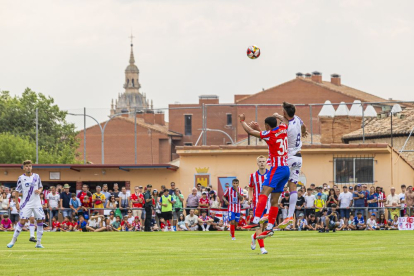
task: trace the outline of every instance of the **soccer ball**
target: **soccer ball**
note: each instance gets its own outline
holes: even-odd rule
[[[255,59],[259,57],[260,55],[260,48],[254,45],[250,46],[249,46],[247,50],[247,56],[251,59]]]

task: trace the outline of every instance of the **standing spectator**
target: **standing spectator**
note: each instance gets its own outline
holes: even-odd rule
[[[13,229],[12,221],[9,218],[8,214],[4,214],[2,219],[0,223],[0,231],[6,231],[4,232],[10,231],[14,231],[14,227]]]
[[[119,201],[119,193],[120,195],[119,187],[118,183],[114,183],[114,187],[113,185],[114,191],[110,194],[114,196],[116,201]]]
[[[366,230],[379,230],[378,226],[377,225],[375,213],[372,213],[370,218],[367,221],[367,226]]]
[[[106,208],[111,209],[113,210],[107,210],[109,211],[109,215],[114,210],[117,209],[118,202],[116,201],[114,196],[112,195],[111,194],[108,200]]]
[[[303,192],[301,188],[299,191],[298,189],[298,196],[296,204],[296,210],[295,214],[296,218],[299,218],[299,214],[303,214],[305,211],[305,207],[306,203],[304,195],[303,197]]]
[[[62,215],[63,217],[67,217],[67,216],[71,217],[72,213],[72,211],[70,208],[69,201],[70,203],[71,198],[71,194],[69,190],[70,188],[69,184],[64,184],[63,188],[64,190],[60,195],[60,206],[62,209]]]
[[[92,207],[92,202],[91,198],[87,195],[83,197],[82,205],[83,215],[86,220],[89,216],[89,211]]]
[[[368,197],[367,200],[368,205],[369,209],[369,213],[372,214],[377,215],[378,209],[378,195],[375,191],[375,187],[373,186],[370,187],[370,192]]]
[[[221,200],[222,204],[222,208],[223,208],[227,209],[228,207],[228,202],[225,200]],[[225,186],[225,192],[229,187],[229,183],[226,183]]]
[[[316,198],[318,192],[317,191],[315,184],[312,183],[310,186],[312,195],[316,196],[314,197]]]
[[[111,195],[111,194],[108,190],[108,184],[103,184],[103,188],[102,186],[103,189],[102,194],[106,195],[105,196],[105,200],[106,198],[104,205],[106,209],[107,203],[108,201]]]
[[[12,193],[9,187],[4,187],[4,189],[3,189],[6,194],[7,199],[11,199],[10,198],[12,194]]]
[[[8,201],[6,192],[3,191],[0,196],[0,213],[1,217],[0,218],[3,219],[3,216],[7,214],[8,216],[8,211],[9,199]]]
[[[314,205],[316,198],[312,193],[312,189],[311,188],[307,188],[307,192],[305,196],[305,215],[307,220],[311,214],[314,214],[314,209],[315,205]]]
[[[58,215],[58,209],[60,209],[60,196],[56,191],[56,187],[54,186],[52,186],[50,187],[51,191],[48,195],[48,199],[47,197],[48,203],[48,207],[51,213],[52,218]]]
[[[399,195],[400,204],[401,204],[400,216],[403,217],[405,213],[405,198],[406,186],[407,185],[403,184],[401,186],[401,193]]]
[[[340,215],[343,219],[344,217],[345,224],[348,225],[348,220],[350,217],[350,207],[352,207],[353,201],[353,195],[350,191],[349,193],[347,186],[343,186],[343,191],[339,196],[338,201],[339,199]]]
[[[385,202],[386,207],[394,207],[400,204],[399,196],[394,192],[396,191],[395,187],[391,187],[391,195],[390,193],[387,197],[386,204]],[[392,217],[390,212],[388,212],[389,214],[389,219],[393,218]]]
[[[364,211],[363,206],[364,208],[365,206],[365,194],[366,193],[362,192],[362,188],[361,184],[358,184],[356,190],[353,194],[354,205],[355,209],[354,213],[357,215],[357,213],[361,212],[361,215]],[[355,208],[357,207],[361,207],[363,208]]]
[[[210,208],[214,208],[215,209],[220,208],[220,200],[216,193],[214,191],[210,191],[209,194],[209,196]]]
[[[368,203],[367,200],[369,195],[369,191],[367,189],[367,185],[363,184],[365,185],[362,185],[362,191],[364,194],[365,203],[365,207],[368,207]]]
[[[199,183],[198,182],[196,186],[197,192],[197,194],[200,199],[202,195],[202,185]]]
[[[98,211],[99,215],[103,215],[103,210],[96,210],[97,209],[101,209],[105,208],[105,206],[104,204],[106,200],[105,195],[101,193],[101,188],[100,186],[96,186],[96,193],[94,193],[92,197],[92,201],[94,205],[95,212]]]
[[[407,209],[407,213],[410,217],[411,216],[414,214],[414,193],[412,187],[408,187],[408,188],[405,194],[405,202]]]
[[[198,208],[200,212],[204,210],[207,212],[208,212],[210,205],[210,204],[209,200],[207,196],[207,192],[202,192],[202,196],[199,200],[199,203]]]
[[[44,193],[41,193],[40,195],[40,199],[41,203],[45,216],[45,221],[49,221],[49,213],[47,209],[48,207],[48,203],[46,198],[45,200]]]
[[[335,194],[339,200],[339,197],[340,193],[341,193],[339,188],[334,188],[335,192]]]
[[[288,213],[289,205],[289,199],[290,195],[289,192],[285,192],[284,196],[281,200],[279,207],[282,211],[282,218],[279,218],[279,224],[284,220],[286,219]]]
[[[83,197],[84,199],[85,195],[86,197],[89,191],[89,186],[85,184],[83,184],[82,187],[82,191],[78,193],[77,197],[79,198],[82,203],[83,201]]]
[[[57,193],[61,194],[64,190],[62,185],[61,184],[57,184],[56,187],[56,189]]]
[[[381,214],[378,220],[377,224],[380,230],[388,230],[389,226],[388,228],[388,223],[386,217],[385,219],[385,214]]]
[[[322,213],[322,209],[325,208],[325,201],[320,197],[322,197],[322,193],[318,193],[314,205],[316,209],[315,210],[315,214],[317,218],[321,217]]]
[[[118,194],[119,198],[119,205],[118,205],[122,215],[124,216],[127,215],[127,211],[129,207],[129,197],[128,195],[125,187],[122,187],[121,190],[122,191]]]
[[[192,194],[191,194],[187,197],[186,204],[186,211],[187,217],[189,213],[190,215],[190,210],[198,208],[199,201],[200,197],[197,194],[197,188],[193,188],[192,190]]]
[[[150,232],[151,230],[152,211],[153,203],[153,199],[151,191],[152,187],[152,185],[148,183],[146,191],[144,194],[144,200],[145,216],[144,231],[146,232]]]
[[[334,188],[331,188],[328,193],[327,199],[326,204],[327,202],[327,207],[330,208],[333,206],[331,205],[336,205],[337,207],[338,203],[338,198],[335,192]]]
[[[93,214],[93,216],[91,216],[86,227],[87,230],[91,232],[101,232],[106,230],[106,227],[103,226],[103,222],[104,216],[99,214],[99,212],[95,211]],[[102,200],[104,200],[103,198]]]
[[[381,187],[376,187],[376,192],[378,195],[378,215],[385,214],[385,208],[386,197],[384,192],[383,194],[383,191]]]
[[[338,212],[337,211],[337,206],[336,204],[332,204],[331,206],[331,210],[328,211],[327,216],[327,225],[328,229],[327,231],[331,230],[336,233],[336,229],[340,227],[340,217]],[[333,191],[333,189],[329,190],[332,191]]]
[[[152,193],[154,208],[155,217],[157,225],[159,222],[160,217],[161,219],[161,210],[160,197],[161,197],[163,193],[161,191],[159,192],[158,193],[157,189],[154,189]]]
[[[184,195],[181,194],[179,189],[177,188],[175,189],[175,193],[172,197],[174,201],[173,210],[173,225],[175,228],[176,230],[177,226],[177,223],[180,216],[183,212],[183,209]]]
[[[304,215],[305,214],[301,213],[298,215],[298,219],[296,224],[297,226],[298,231],[306,230],[307,228],[307,221],[304,217]]]
[[[9,203],[8,208],[10,211],[10,218],[13,223],[14,227],[16,225],[19,220],[19,212],[20,208],[19,206],[20,198],[18,197],[19,193],[17,192],[12,192],[10,197],[9,199]]]
[[[141,220],[142,216],[143,218],[142,214],[143,212],[142,211],[144,200],[143,191],[143,187],[141,186],[137,187],[137,185],[134,189],[134,193],[130,196],[130,202],[131,208],[140,208],[142,209],[132,211],[134,217],[138,216]]]
[[[185,224],[186,228],[190,231],[194,231],[198,230],[198,217],[194,214],[195,210],[194,209],[190,209],[188,214],[185,219]]]
[[[163,194],[160,199],[161,209],[161,216],[166,222],[168,226],[169,228],[170,226],[170,231],[173,231],[172,224],[171,225],[172,215],[172,207],[175,202],[172,197],[173,196],[169,195],[169,190],[167,189],[165,189]],[[165,229],[168,231],[168,228]]]
[[[178,219],[177,226],[177,231],[188,231],[188,229],[186,227],[185,222],[185,218],[183,214],[181,213]]]
[[[171,182],[170,185],[171,189],[170,187],[169,193],[172,197],[175,193],[176,186],[175,182]]]
[[[69,204],[69,205],[72,210],[73,214],[76,216],[81,215],[83,214],[83,210],[81,208],[82,206],[80,200],[77,198],[75,193],[73,193],[71,194],[71,198]]]
[[[356,217],[354,219],[355,224],[356,228],[356,230],[365,230],[366,228],[366,226],[365,222],[364,217],[363,217],[361,212],[358,212]]]
[[[206,209],[202,209],[201,211],[201,215],[198,219],[199,229],[199,231],[209,231],[210,226],[213,221],[208,215],[207,217],[207,211]]]

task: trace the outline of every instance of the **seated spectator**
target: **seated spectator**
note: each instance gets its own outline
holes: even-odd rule
[[[251,222],[254,218],[254,214],[253,210],[250,209],[249,212],[249,214],[246,219],[246,223],[248,224],[252,223]]]
[[[186,227],[185,223],[185,219],[184,214],[181,213],[178,219],[177,224],[177,231],[188,231],[188,229]]]
[[[389,223],[390,225],[389,229],[392,230],[398,230],[398,216],[396,215],[394,215],[394,219]]]
[[[327,232],[329,232],[329,230],[333,230],[331,231],[336,232],[336,230],[339,226],[340,227],[339,217],[339,213],[337,211],[337,205],[335,204],[331,204],[331,209],[327,214],[327,228],[328,228]]]
[[[377,225],[375,214],[376,213],[372,213],[370,218],[367,221],[367,226],[366,230],[379,230],[378,226]]]
[[[210,214],[210,218],[213,220],[211,224],[210,231],[221,231],[221,228],[219,228],[219,224],[221,220],[219,217],[217,217],[215,212],[213,211],[211,211]]]
[[[153,219],[152,217],[150,227],[151,228],[151,232],[155,231],[159,231],[159,228],[154,217]]]
[[[198,218],[194,213],[194,209],[190,209],[189,213],[190,214],[186,216],[185,221],[186,228],[190,231],[194,231],[198,230]]]
[[[384,213],[382,213],[379,218],[377,222],[378,228],[381,230],[388,230],[389,228],[389,226]]]
[[[118,232],[122,230],[121,225],[121,220],[120,216],[116,216],[115,221],[111,223],[111,227],[113,231],[117,231]]]
[[[63,232],[67,232],[72,231],[72,224],[70,220],[70,218],[71,217],[67,216],[63,219],[65,220],[61,223],[61,231]]]
[[[112,225],[116,220],[114,211],[112,210],[110,210],[109,217],[106,218],[105,222],[107,231],[111,231],[113,230]]]
[[[121,222],[121,231],[132,231],[132,223],[129,223],[128,218],[128,216],[124,216],[122,221]]]
[[[302,231],[303,229],[303,231],[307,229],[306,227],[307,225],[307,221],[304,217],[304,215],[305,214],[301,213],[298,215],[298,219],[296,225],[297,225],[297,229],[298,231]]]
[[[52,227],[51,231],[54,232],[59,232],[61,227],[59,220],[58,222],[58,218],[59,217],[55,216],[53,217],[52,218]]]
[[[83,232],[87,232],[86,225],[87,227],[87,222],[85,221],[84,216],[80,215],[79,218],[78,223],[77,221],[77,226],[78,230]]]
[[[389,209],[387,210],[389,210],[390,218],[394,218],[394,216],[397,216],[397,219],[400,215],[400,210],[396,207],[398,207],[397,203],[393,202],[392,205],[393,208]]]
[[[366,228],[365,220],[364,219],[362,215],[362,213],[358,212],[357,215],[358,216],[354,218],[354,221],[356,226],[356,230],[365,230]]]
[[[103,225],[103,221],[104,217],[103,215],[99,215],[99,212],[95,211],[93,214],[93,216],[91,216],[86,227],[87,230],[91,232],[101,232],[106,230],[106,229]]]
[[[344,218],[340,218],[339,223],[338,231],[344,231],[348,230],[348,227],[346,223],[345,224],[346,217],[344,221]]]
[[[247,225],[245,218],[242,216],[241,216],[239,221],[237,225],[235,230],[244,230],[243,227]]]
[[[74,217],[71,219],[72,231],[79,231],[77,221],[77,217]]]
[[[165,223],[165,219],[162,217],[161,216],[159,220],[160,224],[160,230],[162,231],[166,231],[164,232],[168,231],[168,228]]]
[[[320,226],[319,226],[315,215],[313,214],[312,213],[309,217],[309,218],[307,222],[306,229],[310,231],[314,231],[319,230]]]
[[[283,197],[280,202],[279,207],[281,210],[282,214],[282,218],[280,220],[279,218],[279,223],[284,220],[286,219],[288,213],[289,203],[289,199],[290,195],[289,192],[285,192]]]
[[[298,219],[300,214],[304,214],[305,210],[305,206],[306,202],[305,201],[305,197],[303,195],[303,190],[301,189],[299,189],[297,193],[298,193],[297,202],[296,200],[295,215]]]
[[[208,213],[208,211],[210,207],[210,202],[207,196],[207,192],[205,190],[203,193],[202,191],[202,196],[199,200],[198,210],[199,209],[201,211],[206,210]]]
[[[353,214],[350,214],[350,216],[348,222],[348,230],[356,230],[355,218]]]
[[[207,215],[207,211],[206,209],[202,209],[201,211],[201,215],[198,219],[199,231],[209,231],[210,226],[213,220],[208,216]]]
[[[321,213],[322,213],[321,217],[319,219],[319,225],[320,227],[319,232],[321,233],[326,231],[329,232],[328,225],[329,218],[328,220],[327,215],[327,210],[325,209],[323,209]]]
[[[127,215],[127,219],[129,224],[132,226],[132,222],[133,223],[135,219],[133,215],[132,214],[132,210],[128,210]]]
[[[9,215],[4,213],[3,218],[0,223],[0,231],[14,231],[14,228],[12,226],[12,222],[9,218]]]
[[[132,231],[136,231],[137,232],[141,231],[141,225],[140,218],[139,216],[135,216],[135,218],[132,224]]]

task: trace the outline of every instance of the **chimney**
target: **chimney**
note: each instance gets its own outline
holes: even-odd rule
[[[322,83],[322,73],[318,72],[319,71],[315,71],[311,73],[313,74],[312,75],[311,77],[312,81],[320,83]]]
[[[128,118],[129,117],[129,113],[127,109],[122,109],[121,112],[122,113],[121,117],[125,117]]]
[[[341,86],[341,76],[338,74],[332,74],[331,77],[331,83],[338,86]]]
[[[148,109],[144,115],[144,122],[150,124],[154,124],[155,120],[155,117],[153,111],[149,110]]]
[[[311,79],[311,75],[312,76],[310,73],[306,73],[305,76],[306,79]]]
[[[165,124],[164,113],[156,113],[154,119],[155,117],[155,124],[161,125],[164,126]]]
[[[296,74],[296,78],[300,78],[303,77],[303,73],[299,72],[297,73]]]

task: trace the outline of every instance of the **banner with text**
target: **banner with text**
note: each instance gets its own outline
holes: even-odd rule
[[[414,230],[414,217],[399,217],[398,220],[398,226],[399,230]]]

